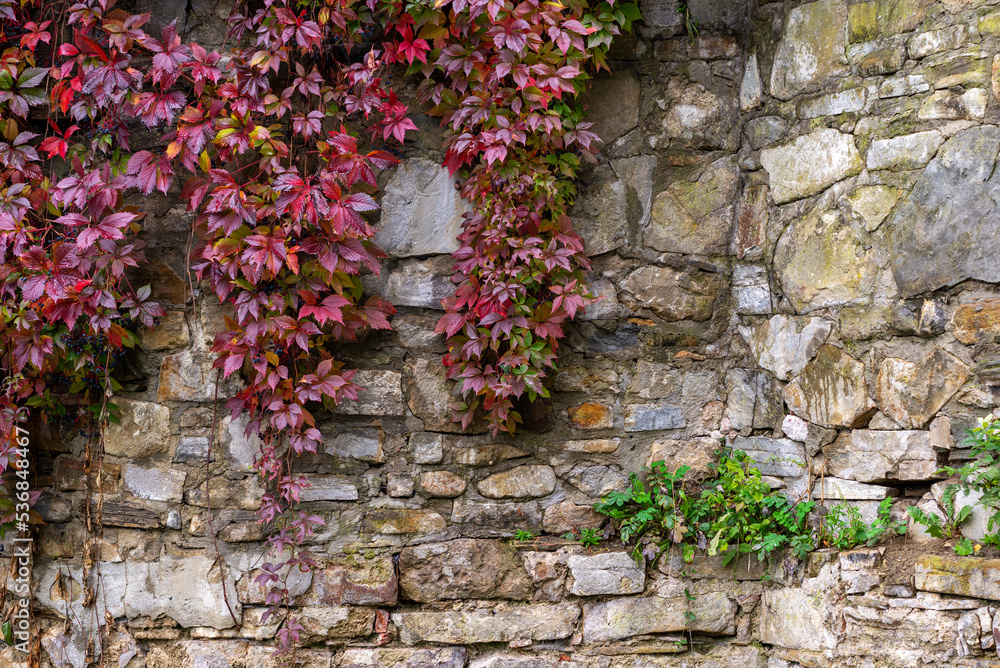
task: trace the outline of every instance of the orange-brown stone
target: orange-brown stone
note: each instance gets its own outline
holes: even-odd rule
[[[971,304],[961,305],[956,309],[952,319],[953,332],[956,339],[967,345],[972,345],[977,343],[995,341],[1000,335],[1000,300],[988,300]]]
[[[568,408],[568,413],[571,424],[574,428],[583,429],[590,429],[611,428],[613,425],[613,411],[611,407],[595,402],[587,402],[580,405]]]

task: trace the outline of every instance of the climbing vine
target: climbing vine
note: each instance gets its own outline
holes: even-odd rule
[[[608,66],[605,53],[613,37],[639,17],[635,4],[496,0],[413,2],[378,0],[269,0],[236,3],[229,20],[232,52],[223,54],[183,40],[172,23],[155,35],[145,32],[149,17],[115,9],[115,0],[0,0],[0,378],[0,465],[13,442],[16,424],[32,406],[52,416],[63,412],[69,396],[88,408],[97,429],[113,416],[118,367],[142,327],[153,327],[164,312],[132,272],[144,262],[141,235],[144,213],[129,195],[170,192],[175,180],[194,218],[191,269],[233,313],[211,345],[222,380],[237,375],[244,383],[225,404],[263,443],[253,465],[267,484],[259,519],[274,527],[268,541],[279,559],[264,565],[257,583],[268,588],[269,615],[279,616],[278,646],[292,649],[300,638],[283,572],[314,563],[302,545],[324,521],[297,508],[305,480],[293,470],[296,455],[318,451],[317,412],[358,396],[353,372],[334,358],[337,344],[389,326],[393,306],[377,295],[363,295],[361,274],[379,271],[383,253],[372,243],[377,173],[398,163],[399,147],[416,128],[388,73],[399,69],[420,80],[414,101],[442,119],[446,167],[461,178],[461,192],[474,206],[465,217],[455,262],[457,288],[437,329],[448,335],[447,375],[459,381],[463,399],[453,409],[464,426],[484,413],[494,434],[517,429],[519,401],[549,395],[543,381],[556,362],[564,324],[594,300],[584,283],[589,261],[568,217],[581,161],[595,160],[595,136],[577,100],[591,74]],[[140,123],[158,137],[157,146],[129,147]]]

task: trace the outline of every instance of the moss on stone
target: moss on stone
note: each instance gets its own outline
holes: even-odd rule
[[[875,2],[870,2],[851,6],[848,11],[849,35],[849,43],[867,42],[877,38],[880,33],[877,18],[877,8]]]

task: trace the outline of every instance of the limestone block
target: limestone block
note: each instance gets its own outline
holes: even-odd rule
[[[902,194],[902,190],[894,187],[881,185],[860,187],[847,199],[852,209],[864,221],[865,229],[870,232],[877,229],[889,214]]]
[[[954,336],[963,344],[970,345],[987,342],[993,342],[1000,339],[1000,300],[983,300],[968,304],[962,304],[956,308],[952,317],[951,325]]]
[[[750,265],[738,264],[733,267],[732,282],[732,289],[735,309],[736,313],[746,315],[765,315],[770,314],[774,311],[773,297],[771,291],[766,267],[759,265]]]
[[[875,139],[868,150],[867,161],[867,169],[871,171],[884,169],[903,170],[910,170],[924,167],[933,157],[944,140],[940,132],[932,130],[907,135],[903,135],[886,139]]]
[[[425,432],[415,432],[410,434],[408,441],[411,462],[419,464],[439,464],[443,459],[444,443],[445,437],[440,434]]]
[[[579,505],[568,500],[546,507],[543,518],[543,530],[547,533],[557,535],[576,530],[591,529],[596,529],[602,526],[606,520],[606,516],[596,513],[591,505]]]
[[[542,509],[537,502],[509,503],[487,503],[464,500],[460,498],[453,503],[451,522],[484,528],[486,535],[512,535],[518,529],[537,531],[541,528],[543,519]]]
[[[787,227],[776,245],[773,264],[776,277],[786,295],[798,313],[804,313],[826,307],[870,302],[874,290],[877,270],[875,253],[870,244],[860,237],[839,211],[815,210]]]
[[[806,459],[804,446],[800,443],[787,439],[776,439],[760,436],[736,437],[731,444],[733,448],[746,452],[755,467],[759,469],[763,475],[786,477],[798,477],[806,474]]]
[[[309,486],[303,489],[300,494],[300,499],[305,502],[310,501],[353,501],[358,499],[359,495],[355,478],[351,476],[337,475],[322,475],[310,474],[304,476]]]
[[[916,34],[908,41],[908,53],[911,59],[920,59],[930,55],[959,48],[969,38],[969,31],[967,25],[959,24],[945,28]]]
[[[454,433],[463,431],[462,425],[452,420],[451,406],[461,398],[455,393],[456,382],[446,379],[446,370],[440,359],[412,358],[406,361],[406,372],[405,379],[407,394],[407,404],[413,414],[424,422],[424,428],[429,431],[450,432]]]
[[[351,381],[360,386],[356,400],[345,400],[337,406],[334,413],[349,415],[403,415],[405,411],[402,392],[402,375],[399,371],[385,370],[367,370],[363,369],[357,371]]]
[[[613,599],[602,603],[587,604],[584,609],[584,643],[600,642],[616,640],[649,633],[666,633],[688,631],[716,635],[734,635],[736,606],[723,592],[708,592],[697,595],[694,600],[688,601],[684,596],[674,597],[649,597]],[[694,613],[694,618],[691,622],[685,615],[689,611]]]
[[[720,291],[719,279],[717,275],[706,272],[683,273],[667,267],[647,266],[641,267],[630,274],[623,283],[622,288],[633,295],[637,306],[651,309],[666,321],[687,320],[704,321],[711,317],[716,299]]]
[[[352,459],[372,463],[381,463],[385,461],[383,449],[385,434],[380,428],[353,428],[339,427],[334,434],[324,437],[322,449],[328,454],[341,459]]]
[[[472,209],[455,187],[455,179],[449,175],[448,170],[434,161],[416,157],[406,159],[398,168],[385,186],[381,204],[382,212],[375,236],[375,243],[392,256],[399,257],[452,253],[460,247],[457,239],[464,214]]]
[[[822,499],[827,501],[846,500],[880,500],[886,498],[890,489],[884,486],[861,483],[855,481],[829,477],[825,477],[820,481],[816,482],[813,488],[812,499]]]
[[[429,510],[397,508],[378,508],[370,511],[366,514],[360,528],[361,533],[389,534],[430,533],[445,530],[447,522],[440,514]]]
[[[669,439],[654,441],[650,447],[650,453],[644,464],[648,467],[657,462],[664,462],[669,470],[674,471],[682,466],[689,466],[694,474],[708,474],[709,466],[717,460],[715,452],[719,447],[719,440],[708,437],[702,437],[689,440],[677,440]]]
[[[479,482],[477,486],[479,491],[483,496],[493,499],[535,497],[546,496],[554,491],[556,483],[555,474],[550,466],[520,466],[519,467],[490,476]]]
[[[855,88],[820,96],[806,100],[800,103],[798,109],[798,115],[802,118],[815,118],[825,116],[832,116],[847,113],[857,113],[864,109],[867,98],[867,91],[863,88]]]
[[[739,172],[732,158],[722,158],[710,164],[696,181],[675,181],[653,199],[651,221],[644,234],[645,244],[661,251],[702,255],[723,255],[727,253],[734,219],[736,195],[739,184]]]
[[[775,203],[780,204],[818,193],[837,182],[861,172],[863,168],[863,161],[851,135],[841,133],[834,129],[821,129],[798,138],[787,144],[772,148],[766,148],[761,151],[761,164],[770,176],[770,185],[772,197]]]
[[[400,587],[404,597],[410,600],[421,602],[461,599],[482,599],[497,598],[525,600],[530,597],[532,589],[531,582],[517,551],[509,543],[492,540],[463,539],[439,543],[434,543],[404,548],[399,557]]]
[[[781,393],[770,375],[761,371],[733,368],[727,372],[725,384],[727,392],[726,414],[733,429],[740,430],[748,427],[766,429],[773,429],[782,418],[783,410],[783,402]]]
[[[794,8],[789,12],[783,37],[774,58],[770,81],[771,95],[785,101],[811,86],[824,84],[829,78],[846,72],[845,50],[846,46],[847,8],[844,2],[833,0],[822,0]]]
[[[683,428],[687,425],[681,407],[668,403],[655,403],[653,404],[631,404],[624,407],[624,427],[626,432],[662,430]]]
[[[182,501],[184,483],[188,474],[184,472],[167,469],[165,470],[128,464],[124,469],[123,480],[125,491],[137,498],[156,501],[178,502]]]
[[[140,343],[143,350],[156,351],[162,351],[186,347],[191,342],[190,334],[185,315],[183,311],[169,310],[161,319],[160,323],[152,329],[141,329],[140,334]]]
[[[406,259],[399,262],[393,268],[385,269],[378,275],[370,274],[363,277],[362,282],[368,294],[379,294],[397,306],[410,306],[442,310],[441,300],[451,295],[455,289],[450,277],[452,262],[449,257],[444,256],[425,260]]]
[[[784,389],[785,400],[791,411],[809,422],[825,427],[857,427],[874,412],[874,402],[868,397],[863,364],[846,354],[840,348],[830,345],[823,345],[813,360]]]
[[[886,223],[891,247],[890,259],[898,287],[904,297],[931,291],[969,279],[1000,283],[1000,264],[994,260],[1000,253],[1000,240],[984,212],[993,210],[995,201],[1000,200],[1000,173],[995,168],[997,155],[1000,150],[1000,127],[986,126],[960,131],[945,142],[910,192],[895,208]]]
[[[441,668],[465,668],[467,650],[463,647],[425,648],[420,649],[348,647],[340,656],[339,662],[334,664],[338,668],[423,668],[430,666]]]
[[[105,454],[133,459],[146,457],[167,452],[171,443],[170,410],[165,406],[149,402],[118,398],[115,403],[119,406],[119,422],[108,424],[105,436]]]
[[[539,604],[496,609],[480,608],[465,611],[423,612],[395,612],[391,616],[393,622],[400,632],[400,640],[408,645],[424,642],[448,644],[468,644],[559,639],[569,637],[573,632],[581,611],[576,605],[547,605]]]
[[[833,323],[820,317],[791,317],[783,315],[775,315],[762,325],[755,327],[740,327],[739,331],[750,347],[759,365],[772,373],[780,380],[786,380],[801,373],[808,362],[814,358],[832,331]]]
[[[914,569],[914,585],[918,590],[952,595],[996,600],[1000,598],[1000,560],[942,555],[926,555],[919,558]]]
[[[920,429],[925,427],[937,413],[965,383],[972,371],[955,356],[936,346],[919,364],[898,358],[889,357],[884,360],[880,368],[877,384],[877,397],[879,406],[883,412],[904,427]]]
[[[825,451],[828,457],[828,474],[840,478],[866,483],[893,480],[926,480],[938,478],[938,453],[946,451],[954,446],[949,433],[951,424],[943,417],[930,431],[890,431],[856,430],[842,433]]]
[[[570,593],[578,596],[634,594],[643,592],[645,580],[645,568],[636,564],[627,552],[609,552],[596,555],[571,555],[567,561],[573,580],[569,588]]]
[[[451,498],[459,496],[466,491],[467,483],[463,478],[449,471],[428,471],[420,474],[419,481],[419,490],[430,497]]]

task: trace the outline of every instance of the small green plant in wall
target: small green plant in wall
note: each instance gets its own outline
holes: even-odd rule
[[[685,560],[690,563],[699,547],[710,556],[722,554],[727,565],[741,554],[753,554],[762,561],[781,548],[788,547],[801,559],[816,546],[812,530],[806,521],[815,504],[811,501],[793,501],[781,494],[772,491],[746,453],[728,448],[717,451],[719,462],[711,466],[709,479],[699,483],[684,480],[691,467],[683,466],[671,471],[664,462],[655,462],[647,469],[646,480],[632,473],[628,490],[611,493],[595,505],[595,510],[615,519],[622,542],[633,545],[632,554],[637,561],[654,561],[673,546],[680,546]]]
[[[840,502],[832,507],[823,519],[820,530],[820,542],[840,550],[848,550],[861,546],[871,546],[892,535],[905,533],[906,529],[905,524],[892,519],[890,513],[892,498],[887,498],[882,500],[877,511],[877,517],[871,525],[864,521],[858,506]]]

